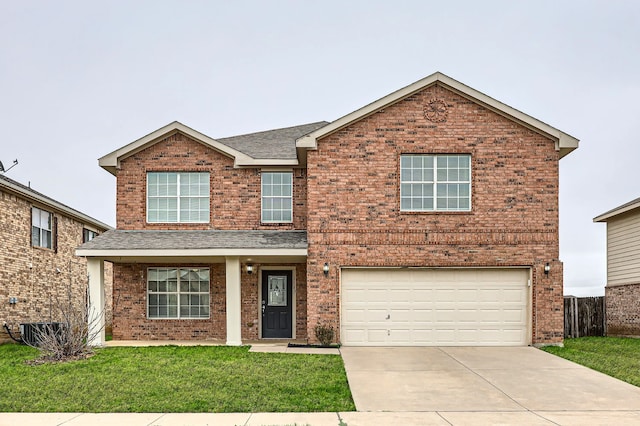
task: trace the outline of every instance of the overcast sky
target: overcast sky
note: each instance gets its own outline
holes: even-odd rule
[[[366,1],[26,1],[0,0],[0,121],[3,133],[0,143],[0,159],[7,168],[17,157],[19,164],[6,175],[108,224],[115,225],[115,178],[99,167],[96,159],[175,120],[215,138],[324,120],[331,121],[438,70],[480,91],[580,139],[580,148],[561,161],[560,221],[561,225],[561,258],[565,263],[565,295],[603,295],[606,276],[605,225],[592,223],[593,217],[639,196],[640,114],[640,2],[632,1]]]

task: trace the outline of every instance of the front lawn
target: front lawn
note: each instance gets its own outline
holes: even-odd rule
[[[204,346],[186,347],[173,346],[153,347],[117,347],[100,349],[89,359],[58,364],[28,365],[24,361],[38,357],[38,351],[25,346],[6,344],[0,346],[0,412],[282,412],[355,411],[341,356],[267,353],[250,353],[247,347]]]
[[[632,384],[640,387],[640,339],[605,337],[584,337],[564,340],[565,348],[546,346],[543,350]]]

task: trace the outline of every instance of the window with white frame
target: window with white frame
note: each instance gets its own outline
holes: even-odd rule
[[[292,222],[292,201],[293,181],[292,172],[262,172],[262,198],[261,221],[267,223],[288,223]]]
[[[52,249],[53,245],[53,214],[35,207],[32,207],[32,246]]]
[[[85,243],[92,240],[93,239],[98,235],[98,232],[85,228],[83,228],[83,243]]]
[[[147,272],[147,292],[148,318],[155,319],[187,319],[210,318],[210,270],[206,268],[149,268]]]
[[[210,196],[209,173],[179,172],[147,172],[147,223],[209,223]]]
[[[400,166],[400,211],[471,211],[471,155],[417,155],[400,155]]]

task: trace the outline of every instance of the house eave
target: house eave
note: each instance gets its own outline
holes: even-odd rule
[[[5,180],[0,180],[0,189],[5,188],[5,189],[14,193],[29,201],[37,203],[44,207],[49,208],[85,224],[94,227],[101,232],[113,229],[112,227],[85,214],[69,207],[48,197],[43,196],[36,193],[28,191],[19,186]]]
[[[557,150],[560,154],[560,158],[564,157],[578,147],[579,140],[547,124],[501,102],[439,72],[437,72],[414,83],[388,95],[336,120],[313,132],[300,138],[296,142],[296,148],[316,149],[318,140],[392,105],[432,85],[439,85],[479,104],[507,118],[517,122],[555,141]]]
[[[102,250],[76,249],[76,255],[80,257],[97,258],[115,263],[178,263],[183,264],[206,263],[224,263],[227,257],[239,257],[242,262],[249,262],[261,264],[276,263],[305,263],[307,258],[307,249],[250,249],[234,248],[230,249],[220,248],[213,249],[191,249],[169,250],[151,249],[145,250],[141,249],[129,250]]]
[[[288,165],[295,166],[299,164],[297,159],[257,159],[230,147],[179,122],[175,121],[163,127],[104,156],[98,159],[99,165],[104,169],[113,175],[115,175],[120,166],[121,161],[138,153],[162,139],[173,135],[177,133],[181,133],[212,149],[222,154],[234,159],[234,167],[259,167],[265,165]]]
[[[611,219],[618,216],[640,208],[640,199],[638,199],[611,210],[600,215],[594,218],[592,221],[596,223],[601,222],[607,222]]]

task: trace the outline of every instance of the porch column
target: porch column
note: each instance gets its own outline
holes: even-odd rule
[[[226,257],[226,269],[225,273],[226,277],[226,331],[227,339],[226,344],[230,346],[238,346],[242,345],[241,336],[241,270],[239,257],[235,256],[231,257]]]
[[[88,344],[91,346],[103,346],[105,342],[105,300],[104,277],[104,263],[102,259],[89,257],[87,260],[87,269],[89,285],[88,316],[88,327],[89,325]]]

